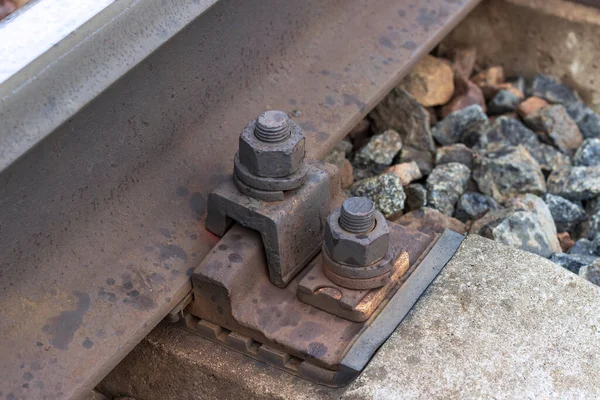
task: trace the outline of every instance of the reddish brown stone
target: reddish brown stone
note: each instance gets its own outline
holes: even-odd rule
[[[504,75],[503,66],[492,66],[482,71],[477,74],[471,79],[474,83],[480,87],[497,85],[503,83],[505,79]]]
[[[548,105],[548,102],[538,97],[529,97],[518,105],[517,110],[518,113],[521,118],[525,118],[530,115],[536,112],[542,108]]]
[[[481,89],[484,97],[487,100],[491,99],[498,91],[513,86],[504,82],[504,72],[502,66],[494,66],[479,72],[470,80]]]
[[[350,187],[354,182],[353,173],[353,167],[348,159],[344,159],[343,163],[340,169],[340,173],[341,185],[343,189]]]
[[[412,161],[412,162],[403,163],[394,165],[389,167],[384,173],[391,173],[399,177],[403,187],[409,184],[413,181],[420,179],[422,175],[418,165],[416,162]]]
[[[485,113],[486,109],[486,102],[484,97],[480,88],[470,81],[457,78],[456,81],[456,90],[453,99],[441,109],[441,117],[444,118],[453,112],[475,104],[479,105]]]
[[[563,252],[567,252],[575,243],[568,232],[562,232],[557,234],[558,239],[562,250]]]
[[[434,233],[442,233],[444,229],[449,229],[464,235],[466,231],[465,224],[458,220],[442,213],[437,210],[428,207],[424,207],[417,210],[412,211],[404,215],[400,218],[394,221],[395,222],[405,227],[429,234]]]
[[[450,99],[454,91],[454,74],[449,64],[446,60],[428,55],[425,55],[402,82],[400,86],[409,93],[421,104],[426,107],[440,105],[447,103]]]

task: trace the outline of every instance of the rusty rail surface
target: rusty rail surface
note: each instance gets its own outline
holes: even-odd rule
[[[266,1],[252,2],[221,0],[206,10],[172,38],[168,36],[174,20],[164,20],[164,44],[155,50],[141,35],[137,43],[151,54],[86,105],[74,110],[70,118],[0,173],[0,239],[4,250],[0,256],[0,390],[5,398],[73,398],[82,395],[111,370],[190,290],[190,272],[219,239],[205,230],[206,196],[230,174],[240,128],[266,108],[283,108],[301,124],[307,139],[308,157],[320,158],[389,91],[420,57],[432,49],[476,4],[479,0],[442,0]],[[54,106],[69,102],[67,98],[53,98]],[[84,46],[107,37],[95,38],[93,31]],[[4,97],[0,114],[10,109]],[[145,7],[144,2],[131,2],[132,7]],[[119,46],[119,35],[114,32],[114,46]],[[57,65],[39,69],[45,73]]]

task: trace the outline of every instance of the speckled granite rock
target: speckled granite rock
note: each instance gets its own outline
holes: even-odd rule
[[[466,231],[465,225],[458,220],[442,213],[437,210],[428,207],[424,207],[417,210],[412,211],[395,220],[394,222],[406,227],[420,231],[427,234],[436,233],[442,233],[444,229],[449,229],[464,235]]]
[[[476,181],[481,192],[490,196],[499,202],[503,202],[512,197],[519,194],[526,193],[542,194],[546,192],[546,187],[541,169],[539,165],[524,147],[520,146],[509,146],[493,152],[488,153],[484,156],[475,156],[474,161],[473,179]]]
[[[600,138],[600,115],[588,107],[584,103],[578,102],[571,103],[566,106],[567,111],[571,117],[576,123],[585,139]]]
[[[507,245],[525,250],[546,257],[554,253],[562,252],[553,219],[548,208],[541,198],[531,194],[514,198],[509,201],[506,209],[488,212],[484,217],[476,221],[472,226],[470,232],[498,241]]]
[[[589,200],[594,198],[600,196],[600,166],[592,167],[566,167],[556,170],[549,176],[547,181],[548,187],[548,192],[572,200]]]
[[[369,141],[367,145],[363,147],[356,152],[352,163],[358,167],[369,168],[376,172],[380,172],[387,167],[392,164],[395,156],[399,153],[402,148],[402,142],[399,134],[393,130],[388,130],[383,133],[378,135],[374,135]]]
[[[475,192],[468,192],[463,194],[457,202],[456,209],[454,216],[456,218],[463,222],[467,222],[469,220],[476,220],[490,210],[494,211],[501,209],[501,206],[492,198],[483,194]]]
[[[580,276],[594,284],[600,286],[600,260],[596,260],[595,262],[590,265],[585,266],[579,269],[579,275]]]
[[[502,114],[511,112],[515,111],[517,106],[522,99],[517,96],[516,94],[509,90],[500,90],[492,99],[487,106],[487,110],[489,114]]]
[[[459,143],[438,148],[436,154],[436,165],[440,165],[450,163],[459,163],[464,165],[471,169],[473,165],[473,157],[474,151],[463,144]]]
[[[537,132],[543,142],[552,145],[565,154],[572,156],[581,145],[583,141],[583,137],[576,124],[566,111],[565,107],[561,105],[552,105],[542,108],[537,112],[530,115],[525,119],[525,123]]]
[[[578,97],[575,92],[563,84],[557,79],[551,76],[539,74],[533,78],[529,91],[529,95],[539,97],[544,99],[551,103],[569,104],[578,101]]]
[[[562,197],[550,194],[546,194],[543,198],[551,213],[555,223],[558,232],[568,231],[569,232],[573,231],[578,224],[586,220],[587,216],[583,207]]]
[[[375,132],[382,132],[388,129],[393,129],[399,133],[405,147],[411,147],[417,150],[433,153],[435,152],[435,146],[430,129],[429,113],[417,100],[404,90],[395,88],[381,101],[369,115]]]
[[[409,211],[415,210],[427,206],[427,191],[422,184],[415,183],[404,187],[404,191],[406,195],[405,206],[406,204],[406,210]]]
[[[471,175],[471,170],[464,165],[459,163],[448,163],[436,167],[428,177],[426,182],[427,196],[427,203],[429,207],[434,208],[447,215],[453,215],[455,204],[464,192]]]
[[[472,105],[452,113],[435,125],[432,129],[432,134],[435,140],[442,145],[447,145],[462,142],[471,135],[478,134],[487,130],[488,124],[488,118],[479,105]]]
[[[353,196],[367,197],[375,203],[376,208],[386,216],[386,218],[402,211],[404,207],[405,198],[406,198],[401,181],[395,174],[383,174],[370,178],[356,182],[351,187],[350,191]]]
[[[580,268],[584,266],[588,265],[594,262],[598,258],[594,256],[579,255],[577,254],[571,254],[557,253],[551,255],[550,260],[551,261],[570,271],[574,273],[578,273]]]
[[[591,166],[600,165],[600,139],[595,138],[593,139],[586,139],[581,146],[574,155],[573,160],[573,164],[576,166]]]

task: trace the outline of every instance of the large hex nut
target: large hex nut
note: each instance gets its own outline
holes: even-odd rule
[[[341,263],[358,267],[367,266],[379,260],[387,254],[389,243],[389,230],[387,222],[380,212],[375,212],[375,217],[376,221],[375,226],[370,232],[357,234],[345,231],[339,225],[340,210],[338,209],[331,214],[326,222],[324,237],[324,247],[329,256],[335,261]]]
[[[254,120],[244,128],[239,139],[239,155],[241,163],[253,174],[263,177],[284,177],[292,174],[298,170],[303,163],[305,152],[305,140],[303,136],[301,128],[293,121],[289,121],[291,134],[287,139],[280,142],[264,142],[260,140],[255,136],[254,131],[257,120]]]

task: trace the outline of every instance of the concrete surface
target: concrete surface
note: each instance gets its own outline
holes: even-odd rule
[[[600,397],[600,357],[600,288],[536,255],[513,249],[478,236],[469,235],[453,258],[390,339],[385,343],[360,377],[346,388],[330,389],[309,383],[167,325],[161,325],[136,348],[99,386],[101,392],[114,396],[129,395],[138,399],[215,399],[253,398],[272,399],[358,399],[549,398],[572,399]]]
[[[485,65],[503,65],[507,76],[521,74],[530,77],[537,73],[547,73],[557,76],[572,88],[577,90],[588,105],[600,112],[600,69],[597,62],[599,46],[600,28],[600,9],[563,0],[485,0],[442,42],[441,49],[450,49],[458,45],[474,46],[477,50],[477,60]]]

